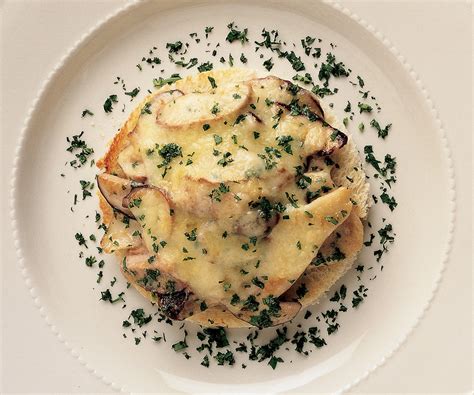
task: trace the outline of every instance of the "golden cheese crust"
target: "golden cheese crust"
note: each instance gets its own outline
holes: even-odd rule
[[[145,297],[160,306],[165,314],[175,319],[186,319],[204,326],[240,327],[277,325],[293,318],[301,308],[316,302],[353,263],[362,246],[363,228],[361,220],[367,213],[367,186],[361,163],[354,145],[328,110],[309,92],[276,77],[257,78],[254,72],[246,69],[222,69],[184,78],[149,95],[133,112],[111,143],[107,152],[97,165],[105,171],[99,176],[100,206],[107,229],[101,243],[105,252],[117,254],[124,277]],[[296,291],[303,285],[308,290],[303,297]]]

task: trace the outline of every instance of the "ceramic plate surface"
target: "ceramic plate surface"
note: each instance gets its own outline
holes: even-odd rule
[[[13,198],[16,233],[31,292],[54,328],[80,358],[97,374],[117,387],[128,391],[202,391],[275,392],[293,389],[303,392],[334,392],[346,389],[376,367],[400,345],[419,320],[432,297],[446,258],[452,226],[453,190],[449,153],[433,112],[416,82],[386,45],[360,24],[331,5],[304,1],[251,1],[227,2],[164,0],[133,5],[102,24],[80,43],[54,74],[37,102],[26,127],[18,157]],[[75,232],[100,236],[93,218],[97,203],[95,196],[82,201],[79,179],[92,180],[96,170],[90,167],[75,170],[65,164],[73,158],[67,150],[66,137],[84,131],[84,138],[95,150],[96,160],[105,150],[107,143],[148,89],[153,89],[152,79],[178,71],[169,67],[143,65],[142,72],[136,66],[154,45],[158,57],[167,58],[164,44],[178,40],[194,42],[187,34],[197,31],[202,40],[199,45],[191,45],[187,57],[197,56],[201,62],[212,60],[216,67],[222,67],[219,58],[232,53],[237,62],[243,51],[248,59],[247,66],[264,72],[262,61],[272,56],[275,63],[272,73],[289,80],[295,73],[288,62],[278,61],[276,54],[255,52],[253,42],[264,28],[279,30],[281,38],[296,45],[301,53],[300,39],[309,35],[321,38],[323,51],[331,51],[330,42],[338,45],[332,52],[352,70],[350,80],[357,82],[355,75],[364,76],[366,87],[384,110],[376,117],[384,125],[390,122],[393,126],[387,139],[381,140],[369,125],[370,117],[363,118],[367,130],[361,134],[355,121],[348,125],[360,149],[370,143],[380,158],[389,153],[397,158],[397,182],[390,191],[397,198],[398,206],[392,214],[386,205],[376,205],[370,215],[374,232],[382,226],[384,217],[393,225],[396,240],[380,263],[376,263],[372,248],[365,248],[358,261],[373,272],[363,274],[368,297],[357,309],[351,309],[339,318],[340,330],[327,338],[327,346],[315,350],[306,356],[282,349],[283,362],[274,371],[265,363],[250,363],[246,355],[239,355],[235,367],[222,367],[212,363],[209,369],[202,367],[197,352],[188,360],[169,348],[183,333],[154,320],[153,326],[140,328],[150,332],[137,347],[130,331],[124,340],[122,322],[133,308],[143,307],[151,313],[154,309],[131,289],[126,292],[126,308],[99,301],[101,291],[110,288],[114,295],[127,288],[113,257],[105,257],[104,281],[97,285],[97,269],[88,269],[80,258]],[[348,115],[342,111],[348,99],[355,105],[360,98],[359,88],[338,79],[334,86],[340,86],[340,93],[324,99],[341,119]],[[227,24],[233,22],[249,29],[250,44],[225,43]],[[124,80],[128,91],[140,86],[140,95],[132,102],[123,94],[121,84],[114,84],[118,76]],[[362,284],[352,269],[333,289],[344,283],[352,290]],[[102,108],[105,99],[112,93],[120,96],[112,114],[105,114]],[[168,343],[156,344],[150,340],[154,330],[168,334]],[[330,308],[331,302],[325,298],[313,311],[315,315]],[[204,33],[204,26],[215,26],[207,48]],[[231,334],[232,339],[246,338],[247,330],[238,330]],[[210,52],[218,41],[222,44],[215,59]],[[85,107],[94,112],[94,117],[80,117]],[[309,60],[307,69],[316,79],[317,71]],[[84,257],[97,252],[91,241]],[[71,210],[74,194],[79,194],[79,203]],[[380,194],[378,183],[372,180],[373,193]],[[183,75],[198,72],[194,69],[177,70]],[[112,288],[109,283],[115,275],[118,280]],[[271,329],[262,335],[271,337],[275,330]],[[239,368],[242,362],[249,364],[246,370]]]

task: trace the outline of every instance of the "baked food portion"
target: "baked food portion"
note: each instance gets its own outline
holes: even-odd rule
[[[133,113],[113,141],[108,152],[98,165],[105,170],[98,177],[103,217],[108,229],[101,242],[104,251],[118,256],[123,274],[145,297],[157,303],[165,314],[174,319],[186,319],[208,326],[267,326],[280,324],[293,318],[301,308],[317,300],[350,266],[361,247],[363,231],[361,220],[366,214],[367,186],[360,161],[353,143],[314,95],[292,83],[273,76],[259,77],[249,70],[227,69],[191,76],[163,88],[146,98]]]

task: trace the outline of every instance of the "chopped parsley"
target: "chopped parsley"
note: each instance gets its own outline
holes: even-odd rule
[[[198,62],[198,59],[196,58],[190,58],[188,62],[186,62],[185,63],[184,58],[180,58],[183,60],[175,61],[175,64],[185,68],[190,69],[195,66]]]
[[[231,305],[235,306],[235,305],[239,304],[241,300],[238,294],[233,294],[231,298],[231,302],[230,300]]]
[[[274,204],[269,201],[266,197],[259,197],[258,201],[253,201],[249,202],[249,206],[254,209],[258,209],[260,216],[264,219],[268,221],[273,216],[283,212],[286,209],[284,205],[278,202]]]
[[[214,103],[213,107],[211,108],[211,112],[214,116],[215,115],[220,112],[219,104],[218,103]]]
[[[224,183],[220,183],[218,188],[216,188],[212,190],[210,195],[209,196],[211,199],[216,201],[219,202],[221,201],[222,195],[226,194],[226,193],[230,192],[230,188],[225,184]]]
[[[198,71],[201,72],[209,71],[213,69],[213,64],[210,62],[205,62],[198,66]]]
[[[231,157],[233,155],[229,152],[225,152],[222,156],[222,158],[216,163],[219,165],[223,167],[227,167],[226,166],[234,161]]]
[[[385,128],[382,128],[378,122],[374,118],[370,123],[371,126],[376,129],[378,133],[378,137],[384,139],[388,136],[389,132],[390,129],[392,125],[391,123],[386,125]]]
[[[101,292],[101,296],[100,300],[105,301],[107,301],[113,304],[119,301],[123,301],[122,295],[123,297],[124,293],[123,292],[118,295],[115,299],[113,298],[109,289],[104,290],[106,291]]]
[[[234,123],[234,125],[236,125],[240,123],[241,122],[246,119],[247,115],[245,114],[239,114]]]
[[[168,84],[168,85],[172,84],[177,81],[182,79],[180,75],[178,74],[172,74],[169,78],[163,79],[165,78],[160,77],[157,79],[153,79],[153,83],[154,87],[159,88],[163,87],[163,86]]]
[[[335,225],[339,225],[337,224],[339,223],[337,219],[331,216],[326,216],[325,219],[326,221],[331,223]]]
[[[284,362],[284,360],[280,357],[278,357],[272,356],[269,361],[268,364],[269,365],[275,370],[278,363],[280,362]]]
[[[324,82],[324,86],[326,87],[328,86],[328,82],[331,76],[336,77],[345,77],[349,76],[349,71],[346,70],[343,62],[337,62],[335,57],[332,53],[328,53],[326,58],[326,62],[321,63],[320,69],[318,75],[319,80]]]
[[[311,75],[309,73],[305,73],[305,75],[304,76],[299,74],[294,75],[292,78],[294,81],[298,81],[303,83],[304,84],[311,84],[313,80]]]
[[[259,306],[259,302],[256,299],[254,295],[251,295],[244,301],[243,306],[244,308],[249,311],[257,311]]]
[[[299,57],[292,51],[290,52],[285,54],[286,59],[287,59],[292,66],[293,69],[298,72],[299,71],[305,70],[305,66],[301,59],[301,57]]]
[[[285,136],[279,136],[276,138],[278,142],[278,146],[282,146],[284,151],[291,155],[293,154],[292,149],[290,144],[293,140],[294,141],[293,137],[289,135]]]
[[[274,66],[274,64],[272,60],[272,58],[271,58],[267,59],[267,60],[263,62],[263,65],[267,71],[271,71]]]
[[[251,281],[253,285],[254,284],[257,287],[262,289],[266,286],[265,285],[258,277],[254,277]]]
[[[394,211],[395,207],[397,207],[398,203],[396,201],[394,197],[390,197],[385,191],[380,195],[382,202],[388,205],[391,211]]]
[[[147,104],[146,102],[141,110],[141,114],[143,115],[144,114],[150,114],[152,113],[150,109],[151,105],[151,102],[147,102]]]
[[[294,194],[289,195],[288,191],[287,193],[286,191],[285,194],[287,198],[290,203],[294,208],[298,208],[300,206],[297,204],[298,200]]]
[[[110,95],[105,101],[103,105],[103,108],[106,113],[111,113],[113,109],[113,103],[117,103],[118,102],[118,98],[117,95],[113,94],[114,95]]]
[[[182,351],[183,350],[187,348],[188,346],[185,340],[172,344],[172,349],[176,352]]]
[[[296,296],[297,294],[298,299],[302,299],[308,292],[308,290],[305,283],[301,283],[299,287],[298,287],[296,291]]]
[[[220,365],[224,365],[226,362],[228,365],[232,365],[236,362],[235,361],[233,354],[230,350],[226,350],[225,354],[219,351],[216,356],[214,356],[219,366]]]
[[[82,233],[76,233],[75,236],[75,238],[78,242],[79,246],[80,246],[84,245],[87,249],[88,248],[86,242],[86,241]]]
[[[320,87],[319,85],[315,85],[311,90],[314,94],[322,98],[323,98],[326,96],[332,95],[337,92],[336,91],[332,91],[328,88],[324,86]]]
[[[165,48],[169,50],[169,53],[176,53],[182,49],[183,48],[183,44],[181,41],[177,41],[174,43],[167,43]]]
[[[89,181],[81,180],[80,179],[80,183],[82,192],[82,199],[84,200],[88,197],[92,196],[91,192],[89,191],[92,190],[94,187],[94,183]]]
[[[370,113],[371,113],[373,109],[369,104],[358,102],[358,107],[361,114],[365,112]]]
[[[71,153],[75,155],[76,159],[69,162],[70,166],[74,168],[79,168],[86,164],[89,158],[94,152],[93,148],[89,147],[86,143],[82,138],[84,133],[83,130],[80,134],[72,136],[72,139],[68,137],[66,139],[69,144],[69,146],[66,150]]]
[[[152,319],[151,315],[146,315],[146,314],[142,308],[132,310],[128,318],[133,318],[134,324],[138,325],[140,327],[149,323]]]
[[[365,160],[368,163],[383,177],[385,181],[389,186],[396,181],[395,175],[396,167],[396,158],[393,158],[389,153],[385,156],[383,166],[381,166],[382,162],[376,158],[373,151],[373,147],[370,145],[366,145],[368,146],[364,146]]]
[[[350,113],[352,109],[351,108],[351,104],[348,100],[346,107],[344,108],[344,112],[346,112]]]
[[[237,26],[235,26],[233,22],[227,25],[229,31],[226,37],[226,41],[230,42],[231,43],[235,41],[239,41],[243,44],[248,41],[247,35],[248,33],[248,29],[246,28],[243,30],[237,30]]]
[[[87,115],[92,116],[95,114],[90,111],[91,110],[86,109],[82,111],[82,113],[81,117],[83,118]]]
[[[217,85],[214,78],[210,76],[208,76],[208,79],[211,85],[212,90],[213,89],[217,88]]]
[[[135,88],[131,91],[127,92],[125,92],[125,95],[127,95],[131,97],[131,100],[133,100],[133,98],[137,96],[140,91],[140,88]]]
[[[175,158],[181,156],[182,158],[182,150],[180,146],[174,143],[168,143],[170,144],[166,144],[160,148],[158,152],[161,157],[163,158],[163,162],[159,167],[165,166],[169,164]]]
[[[190,241],[196,241],[197,239],[197,233],[196,235],[197,228],[193,228],[190,232],[185,232],[185,237]]]

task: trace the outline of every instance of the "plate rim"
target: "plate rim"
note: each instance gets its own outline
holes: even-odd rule
[[[16,143],[10,181],[9,207],[10,211],[10,223],[16,256],[18,261],[18,268],[24,280],[25,286],[40,314],[59,342],[63,344],[71,355],[92,374],[115,391],[125,392],[124,387],[120,384],[115,383],[99,372],[81,357],[80,353],[65,339],[48,315],[47,311],[37,294],[22,252],[17,221],[16,201],[19,165],[27,136],[30,132],[30,123],[39,103],[57,75],[63,67],[82,47],[86,45],[93,35],[108,23],[112,22],[141,4],[147,0],[132,0],[110,13],[98,21],[70,46],[43,81],[29,107]],[[409,75],[424,99],[425,103],[431,114],[438,137],[447,163],[448,187],[448,213],[449,217],[446,242],[444,251],[441,257],[440,269],[430,291],[430,294],[418,316],[405,334],[398,339],[394,347],[376,363],[369,366],[363,374],[339,389],[336,393],[344,393],[361,383],[374,371],[385,364],[406,342],[425,316],[435,298],[450,256],[454,234],[454,230],[456,218],[456,191],[455,174],[452,154],[447,135],[434,103],[419,76],[405,58],[390,40],[385,37],[378,29],[345,6],[341,5],[335,0],[323,0],[322,2],[338,12],[349,18],[368,32],[391,53]]]

